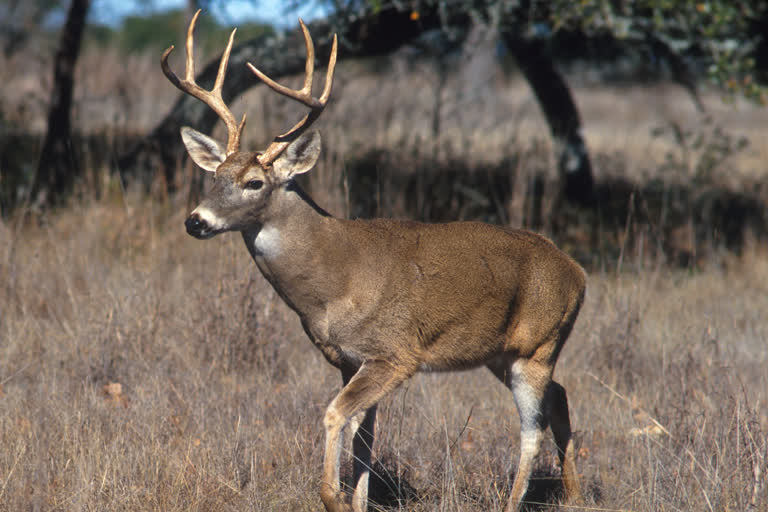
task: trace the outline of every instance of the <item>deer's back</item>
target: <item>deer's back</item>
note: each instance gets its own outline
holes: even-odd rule
[[[452,369],[480,364],[496,353],[509,352],[510,342],[521,355],[535,349],[542,339],[562,322],[565,314],[579,306],[584,293],[585,275],[580,266],[547,239],[535,233],[472,222],[425,224],[407,221],[374,220],[370,221],[346,221],[358,239],[369,241],[358,245],[348,265],[365,269],[351,290],[349,303],[357,306],[347,311],[340,325],[349,326],[344,331],[359,338],[361,356],[369,357],[368,351],[380,350],[376,341],[384,337],[397,340],[412,356],[424,359],[423,366],[435,369]]]

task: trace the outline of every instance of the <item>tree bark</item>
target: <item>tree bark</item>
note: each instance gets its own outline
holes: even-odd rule
[[[90,0],[72,0],[61,35],[59,45],[54,62],[54,78],[47,124],[47,130],[39,160],[38,167],[31,191],[31,198],[36,203],[51,205],[61,202],[72,189],[76,177],[80,173],[71,143],[71,122],[70,117],[74,83],[74,74],[76,62],[79,54],[85,22]]]
[[[593,199],[593,174],[588,152],[581,131],[581,122],[579,113],[567,84],[562,76],[556,69],[552,60],[548,55],[543,42],[522,38],[508,31],[502,31],[504,40],[535,95],[547,121],[554,143],[564,198],[574,203],[589,204]]]

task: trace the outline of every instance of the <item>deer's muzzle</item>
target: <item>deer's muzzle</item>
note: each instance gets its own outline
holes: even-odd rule
[[[185,220],[185,226],[188,234],[197,238],[201,239],[209,237],[210,229],[207,222],[201,218],[196,214],[192,214]]]

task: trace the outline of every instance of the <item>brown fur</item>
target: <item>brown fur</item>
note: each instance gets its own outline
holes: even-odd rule
[[[364,510],[367,505],[367,482],[376,403],[416,372],[467,369],[485,365],[512,390],[521,416],[521,455],[507,510],[516,510],[522,501],[543,430],[551,425],[562,461],[564,485],[569,499],[582,500],[576,473],[566,391],[551,379],[556,360],[577,316],[585,292],[585,274],[579,265],[545,238],[535,233],[474,222],[434,224],[392,220],[344,220],[325,215],[293,182],[294,175],[311,169],[320,151],[319,136],[310,133],[297,141],[266,170],[250,155],[232,154],[216,168],[216,186],[187,222],[197,226],[189,232],[204,239],[226,230],[240,230],[256,265],[287,304],[298,314],[307,335],[331,363],[342,371],[344,386],[329,406],[325,416],[326,448],[321,497],[328,511],[350,510],[339,484],[341,434],[345,426],[352,424],[354,458],[366,464],[355,464],[353,509]],[[212,158],[193,143],[187,145],[195,161]],[[243,189],[252,180],[263,182],[257,192]]]

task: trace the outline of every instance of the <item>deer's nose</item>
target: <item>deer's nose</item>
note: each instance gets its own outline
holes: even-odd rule
[[[193,214],[188,217],[185,222],[185,226],[188,233],[189,234],[198,238],[207,227],[207,223],[203,220],[197,215]]]

